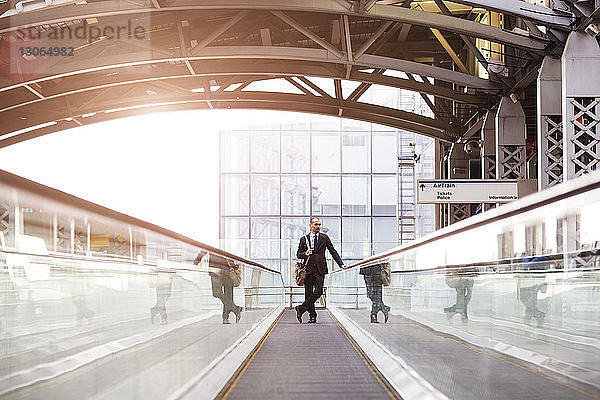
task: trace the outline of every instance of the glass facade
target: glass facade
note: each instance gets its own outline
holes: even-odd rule
[[[227,242],[247,240],[249,257],[273,267],[283,267],[283,273],[290,259],[294,258],[298,239],[307,232],[310,216],[320,216],[323,222],[323,231],[327,232],[346,264],[359,260],[373,253],[389,249],[398,245],[399,231],[408,222],[413,239],[434,230],[434,206],[415,206],[415,178],[434,178],[433,139],[381,125],[339,118],[280,112],[278,118],[271,118],[263,124],[253,120],[245,130],[222,130],[220,136],[220,165],[221,177],[220,236],[225,247],[237,248]],[[423,100],[412,92],[376,88],[367,91],[363,97],[369,102],[412,111],[426,115],[430,112]],[[406,156],[412,161],[411,174],[400,173],[399,162]]]

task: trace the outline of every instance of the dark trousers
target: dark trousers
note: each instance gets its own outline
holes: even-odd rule
[[[537,304],[537,298],[541,285],[534,285],[529,287],[523,287],[519,289],[519,297],[521,301],[525,307],[525,319],[529,320],[534,317],[536,320],[543,321],[545,313],[538,309]]]
[[[363,275],[365,282],[367,294],[367,297],[371,300],[372,304],[371,315],[377,315],[378,312],[381,311],[385,313],[386,306],[383,302],[382,295],[383,281],[382,283],[381,272],[376,274],[367,274]]]
[[[307,273],[304,285],[305,291],[305,300],[299,307],[301,311],[308,311],[310,318],[315,318],[316,320],[317,315],[314,304],[321,297],[323,293],[324,280],[324,276],[320,275],[316,272],[310,272],[312,273]]]
[[[224,319],[228,318],[230,312],[234,312],[239,308],[235,304],[233,300],[233,284],[228,277],[221,277],[211,274],[211,278],[212,292],[213,297],[218,298],[222,302],[223,306],[222,317]]]
[[[456,303],[453,305],[444,309],[444,311],[449,312],[459,312],[463,317],[467,317],[467,307],[471,299],[474,283],[474,279],[470,277],[459,276],[461,277],[454,277],[446,281],[448,285],[456,290]]]

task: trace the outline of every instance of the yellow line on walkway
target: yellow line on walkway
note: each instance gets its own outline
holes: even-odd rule
[[[234,376],[233,381],[226,385],[226,391],[221,395],[217,395],[216,399],[225,400],[237,384],[240,379],[249,366],[252,361],[256,355],[258,353],[270,334],[278,323],[282,317],[286,310],[284,309],[255,348],[249,356],[244,362],[238,371]]]
[[[390,398],[394,400],[403,400],[395,391],[390,390],[390,385],[387,381],[381,374],[378,370],[372,367],[372,362],[366,358],[363,352],[358,346],[355,342],[345,331],[342,327],[337,319],[333,316],[328,309],[330,316],[337,326],[340,331],[346,338],[350,343],[356,352],[361,358],[369,370],[378,382],[384,389]]]

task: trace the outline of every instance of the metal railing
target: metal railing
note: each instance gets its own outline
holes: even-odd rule
[[[600,171],[574,181],[570,181],[457,223],[407,244],[367,258],[329,275],[327,305],[336,308],[361,325],[360,309],[368,308],[371,304],[364,291],[356,289],[361,286],[359,268],[389,262],[392,274],[390,287],[383,287],[383,301],[391,308],[393,316],[411,321],[482,347],[501,348],[510,355],[548,370],[560,380],[575,382],[588,393],[600,394],[600,304],[597,300],[600,286]],[[375,330],[368,325],[362,325],[375,338],[383,342],[390,341],[388,336],[398,330],[397,326]],[[440,363],[442,367],[451,370],[460,366]],[[437,359],[435,354],[431,354],[432,361]],[[402,353],[393,353],[401,358]]]

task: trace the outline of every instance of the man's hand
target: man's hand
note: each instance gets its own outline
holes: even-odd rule
[[[309,249],[306,251],[306,255],[309,256],[312,254],[312,249]]]

